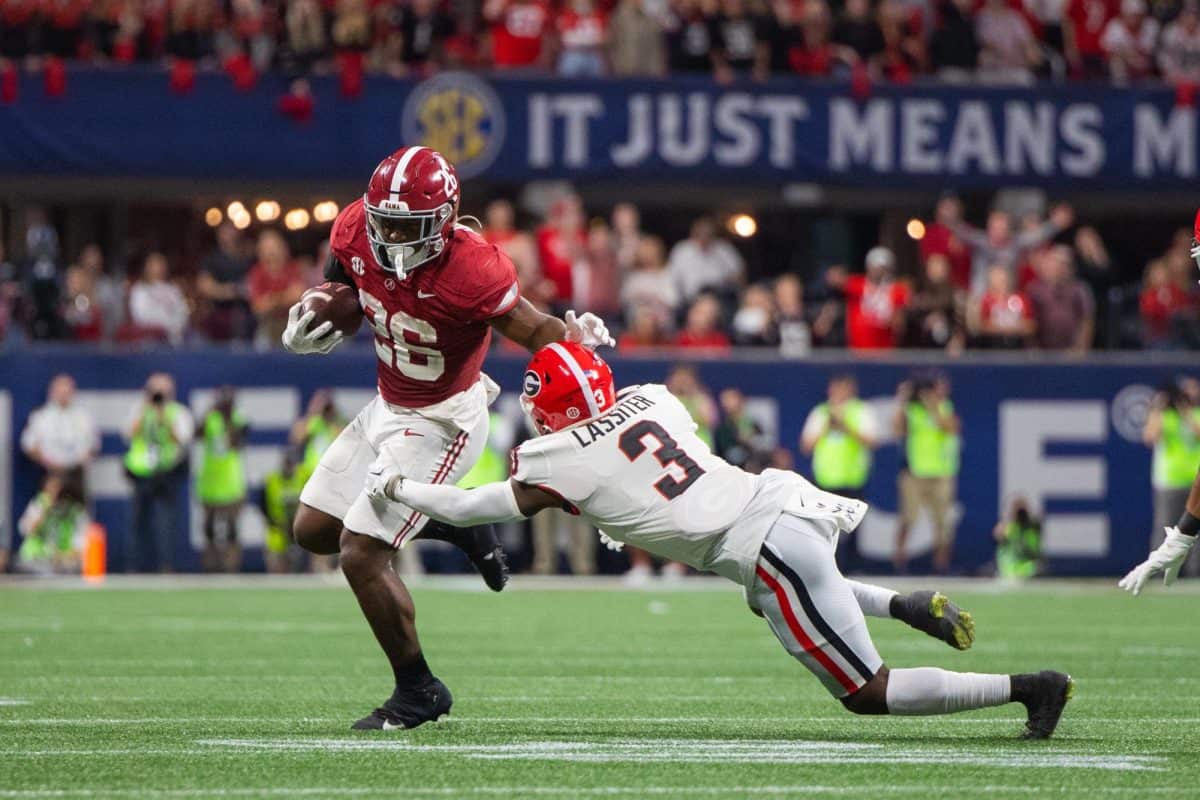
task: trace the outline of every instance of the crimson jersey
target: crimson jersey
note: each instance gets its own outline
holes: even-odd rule
[[[515,268],[508,256],[466,227],[457,227],[442,256],[413,270],[405,280],[381,268],[371,252],[362,199],[345,207],[334,223],[330,239],[331,256],[357,290],[363,314],[374,329],[379,391],[386,402],[415,409],[440,402],[476,384],[489,346],[491,331],[489,320],[510,311],[520,298]]]

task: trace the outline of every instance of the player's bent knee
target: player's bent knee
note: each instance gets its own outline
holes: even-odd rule
[[[840,699],[845,708],[855,714],[871,715],[888,714],[886,695],[887,695],[888,671],[887,666],[882,666],[873,678],[853,693]]]
[[[340,562],[342,570],[349,581],[353,582],[370,579],[382,570],[389,568],[394,550],[385,543],[372,537],[342,529],[340,536]]]
[[[298,545],[310,552],[321,555],[331,555],[339,553],[339,538],[342,527],[341,521],[330,515],[302,503],[298,507],[292,528],[293,537]]]

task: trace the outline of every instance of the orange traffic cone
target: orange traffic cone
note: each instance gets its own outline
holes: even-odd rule
[[[103,581],[106,573],[106,531],[103,525],[97,522],[92,522],[88,527],[84,537],[82,560],[82,576],[86,581],[98,583]]]

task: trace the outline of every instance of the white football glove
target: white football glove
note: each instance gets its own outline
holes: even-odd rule
[[[1179,572],[1191,549],[1197,541],[1197,537],[1184,535],[1175,527],[1168,527],[1166,531],[1165,541],[1149,555],[1148,559],[1131,570],[1117,585],[1135,595],[1140,593],[1149,578],[1162,571],[1164,585],[1169,586],[1175,582]]]
[[[624,543],[613,539],[602,531],[598,531],[601,543],[609,550],[616,552],[623,551]]]
[[[301,303],[296,303],[289,309],[287,325],[281,337],[284,347],[292,353],[301,354],[329,354],[344,338],[342,331],[332,331],[332,322],[326,321],[311,330],[307,330],[315,315],[313,310],[301,314]]]
[[[1192,250],[1190,250],[1190,254],[1194,262],[1200,267],[1200,242],[1197,242],[1194,238]]]
[[[615,343],[603,320],[594,314],[586,312],[576,317],[574,310],[568,310],[564,316],[564,322],[566,326],[566,340],[578,343],[593,349],[602,345],[614,347]]]
[[[397,491],[404,478],[399,470],[394,467],[385,467],[374,465],[369,469],[365,482],[364,487],[371,499],[377,499],[397,502]]]

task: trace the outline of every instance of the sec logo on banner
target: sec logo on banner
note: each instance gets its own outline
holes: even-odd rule
[[[401,132],[405,145],[421,144],[439,151],[453,164],[461,177],[468,178],[481,174],[495,161],[503,144],[505,132],[505,118],[503,106],[498,97],[489,85],[474,75],[460,72],[449,72],[434,76],[417,85],[405,101],[401,121]]]

